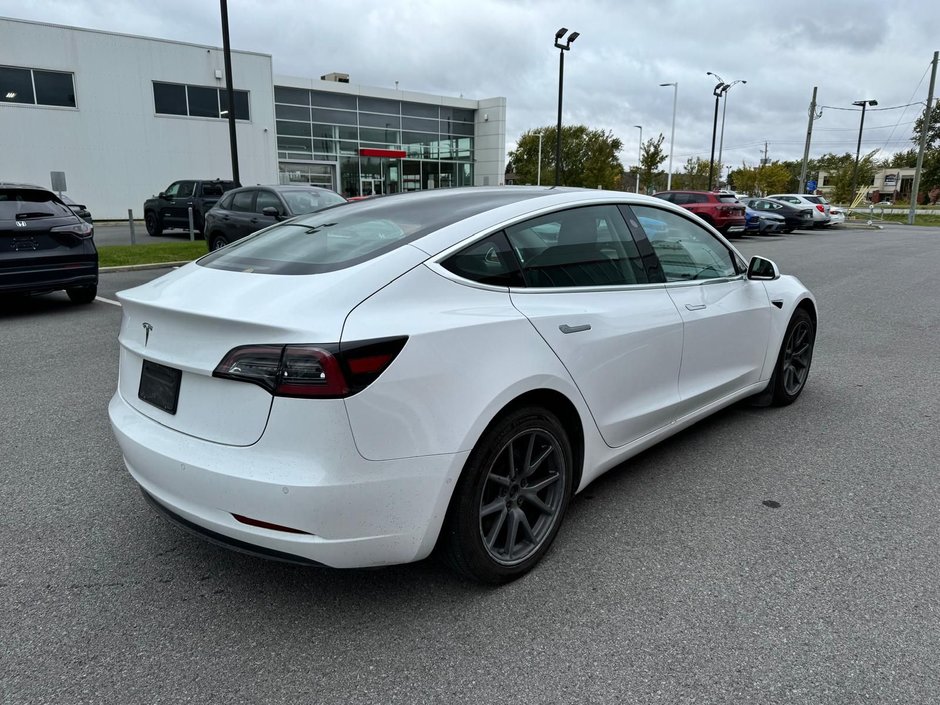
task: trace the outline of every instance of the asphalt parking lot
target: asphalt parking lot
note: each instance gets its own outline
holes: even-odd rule
[[[24,300],[0,300],[0,605],[0,702],[5,703],[627,703],[929,703],[940,693],[940,362],[940,290],[935,269],[940,259],[940,229],[888,226],[884,231],[844,230],[743,238],[736,243],[744,255],[763,254],[803,280],[819,298],[821,328],[808,387],[796,405],[781,409],[729,408],[607,474],[575,499],[552,551],[529,576],[497,590],[462,583],[433,561],[372,571],[317,570],[272,563],[230,552],[182,533],[148,508],[125,469],[107,422],[106,405],[116,385],[120,308],[104,301],[76,307],[62,293]],[[99,298],[162,274],[161,270],[102,274]]]

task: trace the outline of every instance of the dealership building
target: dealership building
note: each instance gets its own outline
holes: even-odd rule
[[[232,178],[223,51],[215,47],[4,18],[0,18],[0,120],[3,145],[0,161],[0,181],[34,183],[50,188],[54,172],[64,176],[68,196],[87,205],[96,218],[126,218],[129,208],[140,218],[142,201],[180,179]],[[477,100],[358,85],[344,74],[330,73],[315,79],[274,75],[271,55],[232,50],[233,80],[240,180],[242,184],[301,183],[324,186],[349,196],[474,185],[501,185],[505,168],[506,99],[501,97]]]

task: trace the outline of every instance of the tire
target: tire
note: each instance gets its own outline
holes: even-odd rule
[[[458,574],[478,582],[493,584],[505,583],[520,577],[533,568],[548,550],[563,520],[572,493],[573,455],[568,436],[558,418],[546,409],[531,407],[515,410],[490,425],[471,453],[455,489],[442,532],[440,546],[443,557]]]
[[[153,237],[161,236],[163,233],[163,225],[158,215],[152,211],[148,211],[145,215],[145,223],[148,234]]]
[[[216,232],[207,238],[209,245],[209,250],[213,251],[225,246],[230,243],[224,235],[224,234]]]
[[[93,285],[81,287],[77,287],[66,289],[66,292],[72,302],[76,304],[87,304],[92,302],[96,298],[97,292],[97,284]]]
[[[812,318],[805,309],[800,308],[796,310],[788,325],[768,389],[772,393],[771,402],[774,406],[785,406],[793,403],[803,391],[809,374],[815,342],[816,329]]]

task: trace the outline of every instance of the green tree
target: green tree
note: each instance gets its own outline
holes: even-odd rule
[[[679,190],[706,190],[708,187],[709,161],[696,157],[691,157],[687,159],[682,172],[673,175],[672,184],[673,188]]]
[[[658,167],[670,156],[663,151],[662,146],[665,137],[660,133],[658,138],[650,138],[641,146],[640,165],[641,193],[651,193],[658,187],[654,182],[654,174],[658,177],[663,174]]]
[[[931,112],[930,121],[927,132],[927,139],[926,146],[927,150],[940,149],[940,99],[937,99]],[[925,118],[927,110],[927,105],[921,114],[915,121],[911,141],[919,147],[921,133],[925,122]]]
[[[729,175],[729,181],[735,190],[757,195],[763,195],[788,191],[791,185],[792,177],[791,166],[782,162],[772,162],[771,164],[754,167],[748,167],[742,163],[742,168],[732,171]]]
[[[562,170],[559,184],[568,186],[615,189],[622,181],[623,168],[619,160],[618,154],[622,148],[622,141],[611,132],[580,125],[562,126]],[[518,138],[516,149],[508,154],[516,175],[516,184],[536,184],[538,178],[539,134],[542,134],[541,184],[555,184],[555,166],[556,128],[552,126],[526,131]]]
[[[918,150],[913,148],[895,154],[890,158],[884,161],[882,165],[887,168],[912,168],[916,167],[917,156]]]

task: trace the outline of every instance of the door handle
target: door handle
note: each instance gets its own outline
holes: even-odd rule
[[[693,311],[705,309],[708,306],[705,304],[686,304],[685,306],[689,311]]]
[[[574,326],[570,326],[566,324],[559,325],[559,329],[562,333],[567,334],[586,331],[591,330],[591,324],[583,324]]]

